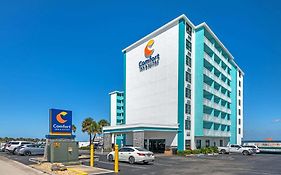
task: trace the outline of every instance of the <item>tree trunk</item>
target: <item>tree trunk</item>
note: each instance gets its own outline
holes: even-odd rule
[[[90,138],[90,140],[89,138],[90,144],[89,143],[90,147],[92,143],[92,134],[89,134]]]
[[[96,135],[95,133],[93,139],[93,144],[96,136]]]

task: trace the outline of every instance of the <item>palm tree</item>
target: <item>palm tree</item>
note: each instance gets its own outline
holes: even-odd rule
[[[82,123],[82,132],[87,132],[89,136],[89,140],[91,145],[93,141],[94,141],[97,134],[101,134],[102,132],[102,127],[110,125],[108,121],[103,119],[98,122],[98,123],[95,121],[90,117],[89,117],[85,119],[84,120]],[[92,138],[93,135],[93,140]]]
[[[103,119],[102,119],[98,122],[99,128],[99,134],[103,133],[102,132],[102,128],[105,126],[109,126],[110,124],[107,120]]]
[[[98,126],[96,122],[90,117],[89,117],[85,119],[84,120],[82,123],[82,132],[87,132],[89,136],[90,146],[92,143],[92,135],[96,133],[95,132],[99,129],[97,129]]]
[[[75,133],[77,129],[75,125],[73,123],[72,125],[72,132]]]

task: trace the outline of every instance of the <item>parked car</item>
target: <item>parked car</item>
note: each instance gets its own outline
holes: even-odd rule
[[[3,152],[4,152],[6,147],[6,143],[0,143],[0,151]]]
[[[154,160],[155,158],[153,153],[143,148],[139,147],[123,147],[119,149],[119,161],[123,161],[128,162],[131,164],[135,163],[136,162],[141,162],[145,164],[146,164],[150,162],[154,162]],[[113,161],[115,158],[115,152],[113,151],[107,155],[107,160],[109,161]]]
[[[31,155],[43,155],[44,153],[45,146],[44,145],[30,144],[26,144],[28,145],[24,145],[17,148],[15,152],[20,155],[30,156]]]
[[[252,148],[254,151],[254,153],[260,153],[260,149],[255,145],[243,145],[243,147],[250,148]]]
[[[12,142],[8,142],[6,146],[5,150],[13,154],[15,154],[15,152],[17,148],[17,147],[29,144],[32,144],[32,142],[24,141],[10,141]]]
[[[229,144],[228,146],[224,147],[218,147],[219,152],[224,154],[229,153],[242,153],[244,155],[250,155],[254,154],[254,150],[251,148],[243,147],[239,145],[233,144]]]

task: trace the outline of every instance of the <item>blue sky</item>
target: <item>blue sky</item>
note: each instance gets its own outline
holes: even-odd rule
[[[281,35],[280,31],[281,23],[281,5],[279,1],[234,1],[230,2],[222,1],[150,1],[142,0],[137,2],[125,1],[58,1],[36,0],[32,1],[0,1],[0,137],[8,136],[13,137],[37,137],[41,138],[48,133],[48,108],[63,108],[72,110],[74,123],[78,126],[77,136],[79,140],[87,140],[87,135],[82,133],[80,125],[83,119],[90,116],[97,120],[102,118],[109,119],[109,98],[108,93],[113,90],[123,90],[123,63],[121,50],[154,30],[180,15],[185,14],[196,25],[205,21],[212,29],[234,56],[236,61],[245,72],[244,87],[244,96],[245,139],[263,139],[267,137],[281,140],[281,93],[280,45]]]

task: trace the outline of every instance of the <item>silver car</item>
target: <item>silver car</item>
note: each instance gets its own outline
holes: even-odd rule
[[[44,153],[44,151],[45,145],[27,144],[29,145],[26,145],[22,146],[17,149],[17,153],[20,155],[30,156],[31,155],[43,155]]]

